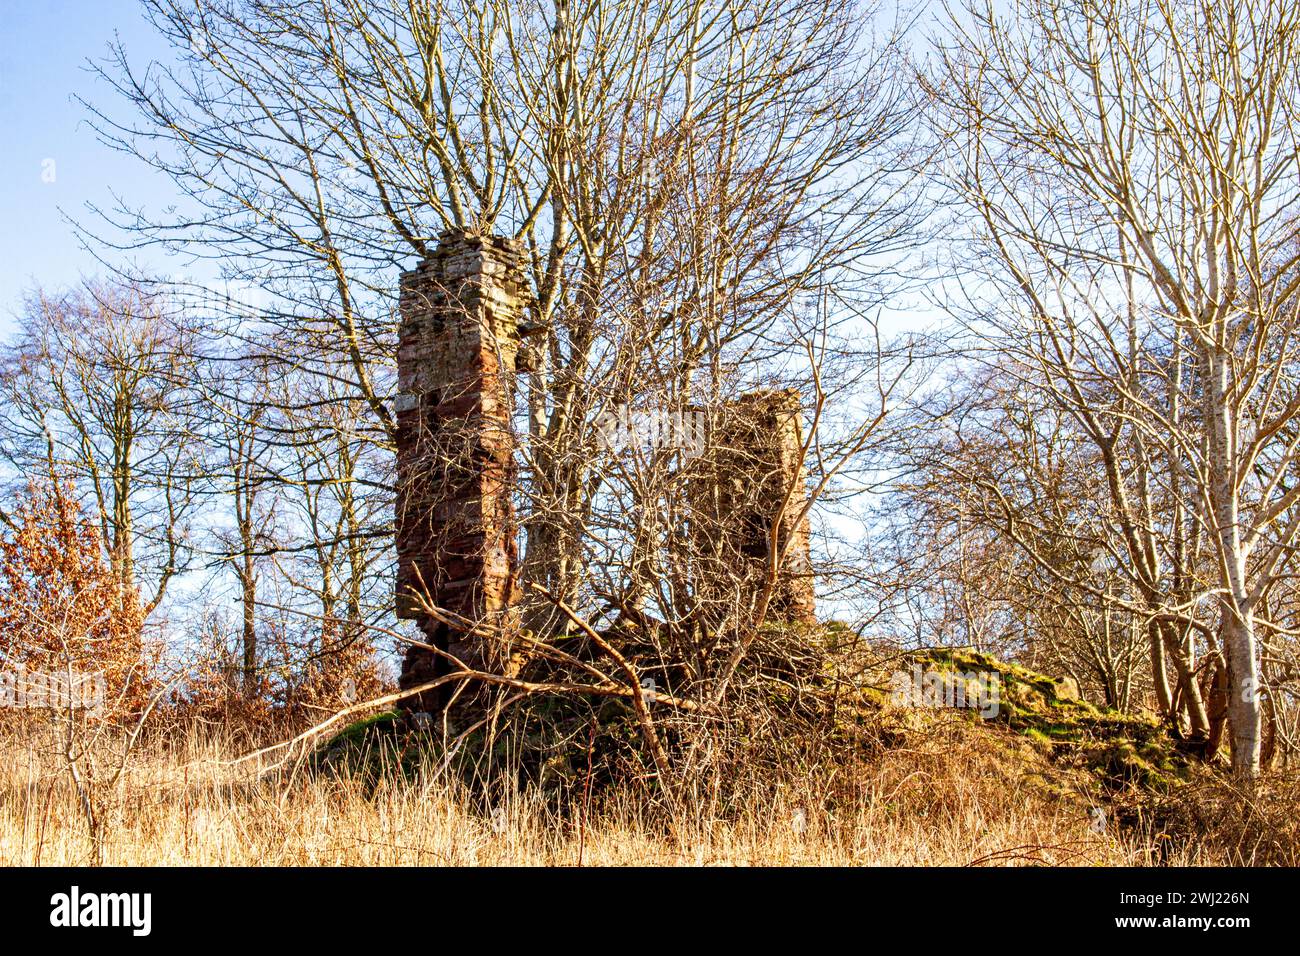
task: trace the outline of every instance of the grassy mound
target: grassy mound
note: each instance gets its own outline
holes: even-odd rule
[[[996,714],[989,723],[1028,738],[1061,769],[1087,771],[1100,791],[1110,796],[1135,787],[1154,793],[1163,793],[1192,779],[1195,763],[1154,719],[1099,707],[1078,698],[1067,679],[1055,678],[969,651],[936,649],[913,654],[913,659],[925,668],[961,674],[976,674],[999,682],[1001,692]]]
[[[383,711],[354,722],[316,748],[308,758],[306,768],[311,776],[335,776],[357,778],[371,790],[382,779],[401,778],[413,781],[419,767],[423,748],[398,711]]]
[[[1193,763],[1154,720],[1099,707],[1078,698],[1069,682],[967,650],[931,649],[908,654],[902,666],[940,674],[951,684],[983,682],[999,689],[996,711],[986,719],[973,708],[943,711],[943,717],[965,719],[974,731],[1010,733],[1047,760],[1030,774],[1046,789],[1102,800],[1134,790],[1161,794],[1192,779]],[[490,738],[483,730],[469,736],[452,756],[456,765],[514,761],[531,781],[546,785],[569,786],[593,768],[598,779],[613,779],[622,771],[643,775],[651,766],[639,752],[639,739],[629,702],[607,698],[590,700],[537,697],[512,710]],[[397,711],[387,711],[354,723],[317,748],[308,765],[315,772],[414,777],[422,758],[441,749],[432,735],[409,728]],[[827,740],[836,749],[869,755],[904,744],[907,735],[941,716],[939,711],[894,706],[888,687],[867,679],[859,694],[835,701],[834,731]]]
[[[1298,781],[1282,781],[1245,799],[1225,773],[1190,754],[1153,719],[1097,706],[1080,698],[1073,683],[966,650],[928,649],[899,656],[865,647],[844,629],[829,625],[816,634],[791,635],[791,640],[817,651],[819,667],[802,671],[802,681],[753,679],[745,702],[760,718],[732,727],[725,761],[715,768],[714,813],[799,786],[816,790],[819,809],[834,816],[863,801],[904,828],[912,816],[999,820],[998,826],[1018,827],[1025,813],[1047,820],[1098,822],[1094,838],[1150,848],[1150,862],[1200,859],[1294,861]],[[351,725],[317,748],[307,762],[313,774],[358,780],[371,792],[381,782],[428,781],[431,768],[493,807],[506,792],[531,792],[554,808],[591,805],[592,796],[626,794],[629,788],[654,802],[661,784],[641,739],[630,702],[621,699],[535,695],[506,708],[490,732],[483,727],[456,739],[450,752],[442,735],[412,726],[397,712],[379,713]],[[925,701],[900,702],[895,684],[901,673],[910,679],[919,673],[964,690],[966,706],[924,706]],[[687,754],[693,731],[665,707],[658,730],[671,753]],[[997,690],[995,709],[982,694],[992,686]],[[678,785],[700,790],[698,777]]]

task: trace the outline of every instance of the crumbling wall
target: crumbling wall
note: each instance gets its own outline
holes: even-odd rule
[[[814,582],[810,560],[809,518],[803,509],[809,499],[802,452],[801,399],[797,389],[754,391],[717,409],[705,453],[692,464],[689,483],[691,538],[695,561],[695,596],[706,625],[716,626],[752,611],[770,576],[770,532],[776,526],[775,548],[786,552],[778,567],[766,619],[810,623],[816,620]]]
[[[397,416],[397,616],[417,621],[428,645],[445,650],[474,669],[513,674],[518,627],[518,559],[512,497],[515,477],[511,417],[520,321],[528,298],[519,245],[509,240],[448,231],[431,254],[401,278]],[[713,626],[743,620],[769,579],[769,531],[777,523],[776,548],[787,551],[778,568],[767,618],[814,622],[815,601],[809,554],[806,476],[803,469],[799,392],[792,390],[754,392],[716,410],[706,451],[690,461],[687,486],[696,596],[704,623]],[[450,672],[449,661],[427,648],[409,648],[399,686],[408,689]],[[441,711],[449,695],[440,689],[407,702],[413,710]]]
[[[514,476],[511,418],[519,320],[526,303],[526,282],[519,245],[511,240],[448,231],[431,254],[401,277],[397,417],[397,616],[418,621],[427,642],[450,652],[470,666],[500,672],[511,670],[511,633],[515,633],[518,565],[516,526],[511,498]],[[449,672],[448,663],[430,650],[410,647],[404,661],[400,685],[404,690]],[[430,604],[482,626],[478,634],[466,634],[437,619],[425,604]],[[415,710],[439,710],[447,694],[434,692],[407,704]]]

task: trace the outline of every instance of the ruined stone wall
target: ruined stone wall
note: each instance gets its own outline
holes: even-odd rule
[[[520,323],[528,298],[520,248],[510,240],[451,232],[443,234],[434,252],[401,277],[397,415],[397,616],[418,621],[427,643],[452,653],[471,667],[513,674],[519,591],[515,518],[512,503],[515,476],[511,419]],[[808,497],[801,453],[800,396],[796,390],[754,392],[726,405],[715,416],[706,450],[689,464],[687,487],[696,594],[705,624],[742,621],[763,588],[768,568],[768,533],[788,491],[793,489],[778,531],[777,548],[791,544],[779,570],[768,617],[773,620],[814,621],[815,605],[807,517],[798,517]],[[411,648],[405,657],[400,685],[407,689],[450,672],[450,663],[429,649]],[[447,704],[447,691],[436,691],[407,702],[412,710],[439,711]],[[440,621],[429,604],[481,626],[475,634]]]
[[[401,277],[397,417],[397,616],[418,621],[428,643],[447,649],[471,666],[509,671],[518,586],[516,528],[511,499],[514,477],[511,415],[519,321],[526,302],[526,283],[519,246],[511,240],[449,232],[442,236],[434,252]],[[429,651],[411,647],[404,662],[401,685],[405,689],[447,672],[447,663]],[[435,620],[420,603],[419,594],[440,608],[498,630],[499,638],[466,635]],[[445,694],[433,694],[411,704],[416,710],[436,710]]]
[[[776,548],[791,544],[779,569],[767,619],[814,623],[816,606],[810,559],[809,519],[798,517],[808,499],[806,474],[802,464],[801,398],[797,389],[752,392],[722,407],[716,415],[706,453],[691,467],[691,539],[696,558],[696,593],[704,618],[712,625],[738,613],[745,614],[757,600],[768,574],[769,534],[787,492],[793,489],[778,528]]]

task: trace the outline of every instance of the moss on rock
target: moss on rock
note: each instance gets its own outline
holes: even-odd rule
[[[401,714],[396,711],[384,711],[354,722],[316,748],[307,761],[309,773],[360,776],[368,789],[373,788],[381,779],[399,777],[412,780],[418,771],[421,750],[412,739]]]
[[[1133,786],[1152,792],[1163,792],[1189,779],[1192,761],[1153,719],[1100,707],[1078,697],[1073,681],[1043,674],[969,650],[929,649],[909,654],[910,661],[927,669],[977,675],[996,675],[1001,688],[996,712],[987,723],[992,728],[1004,728],[1031,741],[1062,770],[1085,770],[1097,788],[1109,795]]]

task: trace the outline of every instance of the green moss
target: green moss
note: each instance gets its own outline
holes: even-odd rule
[[[369,739],[394,729],[401,718],[400,712],[391,710],[375,714],[350,724],[332,738],[324,745],[326,749],[338,746],[359,744]]]
[[[309,773],[360,776],[368,788],[373,788],[381,779],[397,777],[413,780],[420,764],[421,749],[411,735],[407,734],[400,713],[396,711],[385,711],[352,723],[316,749],[307,762]]]
[[[1189,778],[1190,760],[1154,720],[1098,706],[1070,695],[1064,696],[1066,681],[968,650],[930,649],[910,654],[910,661],[928,669],[959,673],[996,674],[1002,684],[997,714],[989,721],[976,721],[990,729],[1005,728],[1032,742],[1064,772],[1080,768],[1090,777],[1090,788],[1112,793],[1133,787],[1159,794]]]

